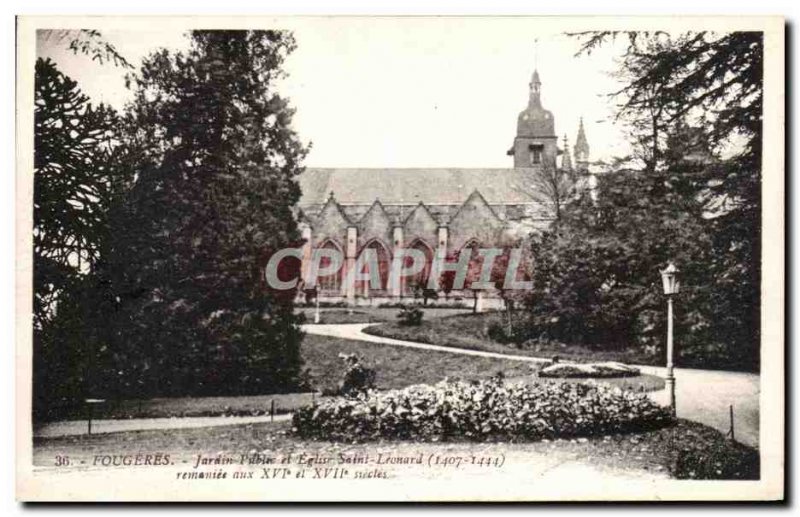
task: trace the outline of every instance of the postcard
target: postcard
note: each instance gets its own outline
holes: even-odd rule
[[[415,16],[112,17],[22,16],[17,19],[17,134],[16,495],[20,501],[506,502],[551,501],[776,501],[784,499],[784,21],[781,17]]]

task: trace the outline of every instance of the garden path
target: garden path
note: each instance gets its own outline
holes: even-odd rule
[[[92,434],[99,434],[130,431],[139,431],[165,429],[197,428],[270,422],[272,418],[268,415],[260,416],[234,416],[200,417],[148,418],[124,419],[104,419],[92,420]],[[88,434],[88,420],[71,420],[47,423],[34,429],[33,436],[37,438],[45,438],[81,435]],[[291,414],[279,414],[274,416],[274,421],[285,421],[291,419]]]
[[[735,439],[754,448],[759,446],[759,414],[760,376],[753,373],[675,368],[677,411],[678,416],[710,426],[722,432],[728,432],[730,425],[729,406],[734,406]],[[373,343],[475,356],[499,358],[531,362],[547,362],[549,359],[433,345],[376,336],[364,333],[363,329],[373,324],[342,324],[312,325],[303,325],[305,333]],[[665,376],[666,368],[646,365],[632,365],[649,374]],[[666,390],[649,394],[653,399],[662,404],[666,404]]]

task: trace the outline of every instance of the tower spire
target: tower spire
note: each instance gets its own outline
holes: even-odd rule
[[[584,128],[583,117],[580,118],[578,133],[574,149],[575,157],[575,161],[578,168],[583,170],[588,169],[590,148],[589,147]]]
[[[562,161],[562,169],[566,171],[572,171],[572,163],[567,135],[565,134],[563,138],[564,146]]]
[[[529,83],[530,91],[529,106],[541,108],[542,107],[541,100],[541,82],[539,74],[537,69],[534,69],[532,76],[531,82]]]

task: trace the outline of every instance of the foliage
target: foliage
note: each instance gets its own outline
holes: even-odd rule
[[[375,370],[364,365],[361,358],[356,354],[341,354],[339,355],[345,363],[345,371],[343,375],[343,379],[339,389],[339,394],[346,396],[356,396],[375,387],[376,374]]]
[[[418,327],[403,327],[394,322],[369,326],[362,330],[368,334],[400,340],[431,344],[439,346],[543,358],[559,354],[564,360],[580,362],[616,361],[631,364],[664,365],[664,354],[657,355],[650,347],[627,346],[620,348],[611,348],[602,344],[590,344],[566,343],[548,335],[546,331],[539,330],[539,335],[532,336],[538,330],[531,309],[517,311],[513,335],[514,340],[504,344],[493,340],[489,335],[489,328],[493,326],[503,326],[505,318],[501,312],[486,312],[475,315],[465,314],[427,320]],[[724,364],[709,364],[710,368],[723,368]]]
[[[582,52],[586,53],[615,39],[622,40],[625,49],[619,63],[619,74],[624,86],[611,96],[618,102],[618,116],[631,127],[631,140],[638,150],[634,157],[644,164],[642,170],[657,177],[680,178],[684,187],[683,195],[700,201],[708,250],[704,258],[705,275],[698,278],[697,286],[708,286],[703,322],[692,317],[688,323],[693,326],[711,326],[713,339],[701,347],[699,341],[690,353],[697,361],[708,363],[720,359],[738,367],[758,368],[758,346],[760,341],[761,169],[763,90],[763,34],[759,32],[710,33],[705,31],[676,34],[637,32],[591,32],[577,35],[582,41]],[[676,210],[678,216],[665,219],[665,224],[681,224],[680,212]]]
[[[532,253],[537,258],[531,307],[534,332],[569,343],[601,345],[606,348],[660,346],[665,332],[664,298],[659,272],[672,260],[681,270],[683,290],[677,304],[678,329],[691,330],[680,334],[678,342],[687,347],[708,340],[707,283],[707,265],[711,238],[696,199],[683,195],[680,179],[631,171],[623,171],[602,176],[598,184],[597,202],[583,198],[570,205],[561,222],[551,230],[533,239]]]
[[[302,336],[292,304],[295,292],[270,292],[264,284],[262,271],[270,251],[286,247],[300,239],[292,209],[301,194],[296,180],[305,151],[291,127],[292,109],[274,90],[284,58],[295,47],[292,35],[279,31],[192,31],[190,49],[186,52],[159,51],[144,59],[140,73],[134,78],[134,99],[126,115],[128,151],[125,162],[138,176],[129,194],[124,231],[117,250],[127,256],[116,288],[130,296],[116,319],[119,338],[113,341],[115,359],[126,365],[123,376],[113,385],[122,392],[146,395],[255,394],[297,389],[302,377],[299,349]]]
[[[478,441],[501,440],[534,440],[640,431],[660,427],[672,421],[669,414],[645,395],[599,385],[559,383],[525,385],[504,383],[496,378],[474,383],[444,381],[434,385],[415,385],[404,389],[385,392],[370,392],[351,399],[340,398],[327,401],[315,407],[301,409],[294,414],[293,427],[301,437],[331,440],[372,440],[387,438],[432,441],[462,439]]]
[[[490,339],[499,343],[507,343],[511,341],[510,336],[506,333],[506,329],[498,322],[491,322],[487,329],[487,334]]]
[[[72,285],[81,282],[82,274],[92,269],[99,259],[103,240],[107,233],[108,213],[114,188],[113,159],[118,120],[114,111],[103,105],[93,107],[74,81],[59,71],[51,60],[37,59],[35,74],[34,127],[34,327],[40,329],[52,318],[58,296]]]
[[[116,163],[120,148],[117,114],[105,105],[93,106],[74,81],[60,72],[50,60],[38,59],[35,66],[34,131],[33,322],[34,362],[33,366],[34,408],[37,412],[58,401],[87,395],[87,384],[99,355],[103,354],[100,343],[104,336],[103,324],[112,308],[109,304],[106,270],[107,253],[112,237],[117,206],[128,180]]]
[[[421,325],[424,315],[423,311],[420,308],[412,306],[402,306],[397,316],[399,324],[403,326],[417,326]]]
[[[59,43],[67,43],[67,47],[76,54],[80,53],[91,57],[92,61],[97,61],[102,65],[105,61],[124,68],[132,69],[133,67],[122,54],[117,51],[116,47],[104,39],[100,31],[92,29],[40,29],[38,32],[42,33],[46,41],[53,40]]]
[[[270,251],[297,243],[299,236],[292,210],[300,195],[296,179],[305,150],[291,127],[292,110],[275,89],[284,58],[295,46],[290,34],[279,31],[194,31],[188,52],[159,51],[144,59],[140,73],[131,77],[135,98],[119,122],[104,108],[92,109],[74,85],[45,62],[37,63],[36,224],[38,314],[49,315],[56,306],[59,319],[42,334],[51,348],[37,351],[37,381],[50,399],[92,396],[99,398],[273,393],[298,389],[305,381],[299,349],[302,336],[292,304],[294,294],[267,291],[262,272]],[[56,305],[45,298],[63,292]],[[61,284],[79,284],[67,291]]]
[[[616,362],[580,364],[574,363],[572,364],[555,362],[539,370],[538,375],[542,377],[561,378],[606,378],[629,377],[637,376],[641,373],[638,369]]]
[[[670,452],[670,472],[678,479],[707,480],[734,479],[739,480],[760,480],[760,456],[758,450],[731,440],[715,430],[693,422],[681,421],[683,429],[677,429],[669,441],[672,445]]]

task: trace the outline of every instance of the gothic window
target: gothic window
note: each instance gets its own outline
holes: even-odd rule
[[[405,290],[407,294],[411,294],[416,296],[420,296],[427,285],[429,279],[434,253],[432,248],[421,239],[417,239],[408,247],[422,252],[425,258],[425,265],[421,271],[415,274],[410,276],[405,279]],[[407,268],[411,266],[411,258],[406,256],[404,267]]]
[[[372,240],[361,251],[362,254],[363,268],[361,272],[365,272],[373,265],[364,259],[363,254],[366,250],[373,250],[376,255],[380,285],[380,290],[384,291],[387,289],[388,279],[391,263],[390,255],[385,245],[377,240]],[[369,281],[364,280],[356,283],[356,292],[361,293],[365,296],[369,296],[370,286]]]
[[[341,267],[340,270],[332,274],[319,277],[318,279],[318,283],[321,293],[328,296],[339,296],[341,293]],[[325,242],[321,248],[334,250],[343,258],[344,256],[341,249],[334,241],[329,240]],[[323,271],[329,267],[331,263],[331,259],[327,256],[323,256],[320,261],[319,269]]]

